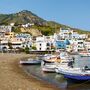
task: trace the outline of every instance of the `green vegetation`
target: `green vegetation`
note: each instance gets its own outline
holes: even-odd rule
[[[24,10],[22,11],[17,13],[11,14],[0,14],[0,25],[10,25],[10,23],[15,23],[15,27],[12,28],[12,32],[13,31],[17,33],[21,32],[20,29],[20,27],[17,27],[23,24],[29,23],[33,23],[36,25],[31,28],[34,28],[38,30],[44,35],[51,35],[55,33],[58,33],[61,27],[62,28],[64,29],[71,28],[75,30],[80,34],[87,33],[85,34],[90,34],[90,32],[88,31],[84,31],[79,29],[73,28],[69,26],[57,23],[58,22],[51,21],[47,21],[39,17],[30,11]],[[32,34],[31,32],[30,34]]]
[[[14,27],[16,26],[12,27],[12,31],[16,33],[21,33],[21,31],[19,27]]]
[[[13,49],[12,44],[11,42],[8,42],[9,49]]]
[[[80,34],[90,34],[90,31],[78,30],[76,31]]]
[[[51,35],[55,33],[55,29],[49,26],[36,26],[36,25],[31,28],[33,28],[38,29],[42,34],[48,36],[46,35]]]
[[[24,51],[25,51],[26,54],[29,54],[29,48],[30,47],[26,46]]]
[[[37,49],[36,46],[32,46],[32,49],[35,50]]]

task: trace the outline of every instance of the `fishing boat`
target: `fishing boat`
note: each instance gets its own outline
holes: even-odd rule
[[[60,59],[57,58],[57,56],[53,55],[44,60],[42,60],[41,65],[41,67],[42,71],[47,72],[55,72],[56,65],[60,62]]]
[[[85,80],[90,80],[90,68],[89,70],[87,66],[84,66],[86,67],[82,69],[80,68],[74,68],[67,66],[60,65],[62,66],[58,67],[58,69],[56,69],[56,73],[57,72],[64,75],[64,77],[69,79],[76,80],[84,81]]]
[[[22,60],[21,59],[20,64],[27,65],[40,65],[41,64],[41,60],[33,59],[29,59],[27,60]]]
[[[65,59],[70,60],[73,58],[66,52],[61,52],[60,55],[60,59],[63,60],[67,60]]]
[[[82,52],[81,52],[78,54],[82,57],[90,57],[90,52],[84,51]]]
[[[43,60],[41,63],[41,68],[43,72],[55,72],[56,64],[56,63],[51,61],[47,61]]]
[[[49,60],[53,59],[58,57],[55,55],[49,54],[45,54],[43,57],[44,60],[48,60],[51,59]]]

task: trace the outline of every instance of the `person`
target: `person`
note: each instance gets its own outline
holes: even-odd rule
[[[87,70],[89,69],[88,66],[85,66],[84,69]]]
[[[68,67],[69,65],[72,69],[73,67],[73,61],[71,61],[68,63]]]
[[[73,61],[73,65],[75,62],[75,57],[72,57]]]

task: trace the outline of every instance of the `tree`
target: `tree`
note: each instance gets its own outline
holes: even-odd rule
[[[11,42],[8,42],[9,49],[13,49],[12,44]]]
[[[51,50],[55,50],[56,49],[55,46],[51,45]]]
[[[21,31],[19,27],[14,27],[16,26],[12,27],[12,31],[16,33],[20,33]]]
[[[34,50],[38,49],[34,46],[32,46],[32,49]]]
[[[29,47],[27,45],[25,48],[25,53],[28,54],[29,54]]]

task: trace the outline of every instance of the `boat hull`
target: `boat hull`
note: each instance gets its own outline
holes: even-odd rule
[[[40,63],[20,63],[23,65],[40,65]]]
[[[78,80],[85,81],[83,80],[87,81],[85,80],[90,80],[90,76],[82,75],[70,75],[64,74],[64,77],[69,79]]]
[[[33,61],[20,61],[20,64],[25,65],[40,65],[41,63],[41,61],[35,61],[31,60]]]
[[[42,68],[42,71],[45,72],[50,73],[54,73],[55,71],[55,69],[46,68]]]

